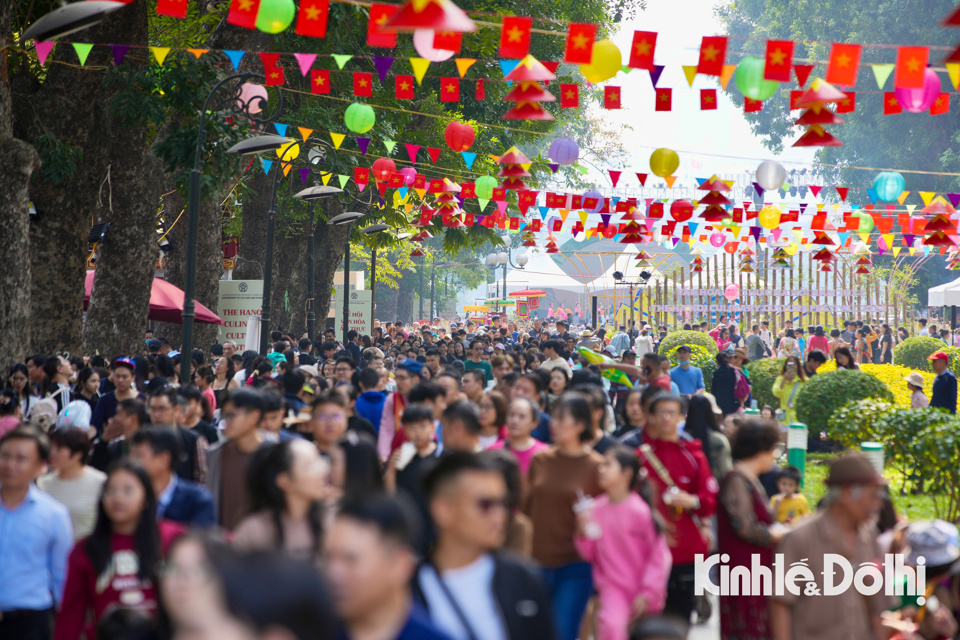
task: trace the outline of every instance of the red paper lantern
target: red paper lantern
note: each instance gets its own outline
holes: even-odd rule
[[[676,200],[671,204],[670,211],[672,217],[678,222],[684,222],[692,218],[694,209],[692,203],[687,200]]]
[[[444,136],[446,143],[451,150],[458,152],[466,151],[470,149],[475,140],[475,130],[469,125],[463,124],[454,121],[449,123],[445,129]]]
[[[617,233],[617,225],[607,225],[603,230],[602,234],[605,238],[610,239],[614,237]]]
[[[386,158],[379,158],[372,164],[372,174],[377,182],[386,182],[396,171],[396,164],[392,159]]]

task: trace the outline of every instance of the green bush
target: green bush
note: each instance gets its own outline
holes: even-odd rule
[[[857,370],[848,370],[844,369],[816,375],[800,388],[796,401],[797,416],[800,422],[806,423],[812,435],[827,431],[829,418],[837,411],[852,400],[875,398],[892,403],[894,399],[893,394],[881,380],[870,374]]]
[[[760,408],[767,404],[775,409],[780,408],[779,399],[772,394],[772,388],[775,380],[783,366],[785,359],[766,358],[751,362],[745,367],[750,377],[753,398],[757,401]]]
[[[661,343],[659,348],[658,353],[663,354],[673,350],[677,347],[684,344],[689,346],[698,345],[704,347],[712,354],[716,354],[718,351],[715,341],[706,333],[690,331],[677,331],[667,335]]]
[[[877,427],[877,421],[896,409],[895,405],[885,401],[868,398],[849,402],[833,413],[829,419],[827,432],[828,436],[845,448],[857,449],[862,442],[872,441],[886,443],[886,434],[884,430]]]
[[[910,453],[913,457],[916,471],[921,478],[934,479],[936,486],[933,496],[936,516],[949,522],[954,522],[960,519],[960,474],[955,466],[949,463],[960,459],[960,420],[948,414],[943,414],[942,419],[926,426],[910,443]]]
[[[902,365],[912,369],[929,372],[933,372],[930,363],[926,358],[933,353],[939,350],[944,349],[946,345],[941,340],[929,337],[911,337],[897,345],[894,349],[894,364]]]
[[[708,392],[711,388],[713,375],[718,368],[714,354],[712,354],[705,348],[699,345],[688,345],[691,350],[691,354],[690,361],[692,365],[701,369],[704,379],[705,387]],[[666,352],[662,352],[671,362],[673,366],[677,366],[676,352],[680,345],[679,345]]]
[[[924,453],[917,450],[919,437],[933,426],[953,420],[953,416],[944,409],[927,407],[922,409],[900,408],[885,414],[876,420],[874,428],[884,435],[876,440],[884,444],[885,461],[902,474],[904,483],[926,479],[932,478],[942,465],[943,459],[933,466],[923,463]]]
[[[949,368],[955,376],[960,376],[960,348],[953,346],[945,346],[941,349],[949,356]]]

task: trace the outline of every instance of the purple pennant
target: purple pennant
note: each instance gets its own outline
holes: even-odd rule
[[[298,171],[300,171],[301,180],[302,184],[306,183],[310,172],[310,168],[302,168]]]
[[[765,191],[758,183],[754,182],[752,184],[754,188],[760,197],[762,198],[763,195]]]
[[[385,82],[386,77],[394,61],[394,57],[380,57],[374,56],[373,60],[381,82]]]
[[[960,206],[960,193],[948,193],[947,196],[949,200],[954,207]]]
[[[370,142],[370,138],[362,137],[357,137],[357,143],[362,155],[365,156]]]
[[[611,218],[611,214],[601,214],[601,218],[604,226],[610,225],[609,224]]]
[[[129,45],[111,44],[115,66],[119,66],[121,63],[130,47]]]
[[[458,201],[459,205],[458,206],[462,209],[464,205],[466,199],[458,195],[456,197]]]
[[[654,65],[654,69],[651,71],[649,71],[650,76],[653,87],[656,88],[661,75],[665,67],[661,65]]]
[[[557,173],[558,170],[560,165],[557,163],[549,163],[548,165],[552,172],[553,173]]]
[[[759,227],[750,227],[750,232],[753,236],[755,240],[755,241],[759,243],[759,240],[761,232],[761,228]]]
[[[905,242],[908,247],[912,247],[914,240],[915,236],[910,234],[904,234],[903,238]]]

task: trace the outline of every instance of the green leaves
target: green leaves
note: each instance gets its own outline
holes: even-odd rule
[[[63,141],[52,135],[45,134],[34,138],[33,143],[41,159],[42,163],[39,173],[42,180],[47,183],[57,185],[70,179],[77,169],[78,163],[83,159],[83,150]]]
[[[669,334],[662,342],[660,346],[660,351],[665,353],[673,350],[680,345],[688,345],[686,346],[698,345],[706,349],[712,355],[717,353],[717,346],[715,341],[708,335],[702,332],[686,331],[677,331]]]
[[[772,390],[773,385],[783,366],[785,359],[765,358],[749,363],[746,368],[750,376],[752,394],[761,408],[768,405],[775,409],[780,407],[779,399],[773,395]]]
[[[884,383],[873,375],[857,370],[842,369],[817,375],[807,381],[798,392],[796,401],[797,415],[800,422],[806,423],[813,434],[817,434],[828,429],[828,421],[833,414],[852,400],[871,398],[879,399],[892,403],[894,399],[893,395]]]
[[[909,338],[898,345],[894,349],[894,363],[920,371],[933,372],[930,363],[926,358],[933,353],[946,347],[944,342],[935,338],[918,336]]]

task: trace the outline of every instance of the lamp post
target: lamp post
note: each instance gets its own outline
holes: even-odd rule
[[[447,261],[443,261],[439,262],[434,262],[431,274],[430,305],[430,322],[432,325],[432,318],[439,314],[435,304],[435,281],[436,269],[439,268],[443,269],[453,265],[454,264]]]
[[[371,247],[371,299],[374,310],[376,306],[376,271],[377,247],[374,243]],[[377,234],[390,228],[388,224],[378,223],[361,229],[361,232],[369,236]]]
[[[40,42],[54,40],[60,37],[75,33],[100,23],[111,13],[125,7],[126,3],[107,0],[92,0],[87,2],[76,2],[62,6],[44,15],[25,30],[21,37],[21,41],[32,40]]]
[[[530,257],[526,254],[521,254],[517,256],[515,265],[512,259],[512,250],[508,247],[506,251],[502,251],[498,253],[491,252],[486,258],[486,265],[493,270],[498,299],[500,297],[496,274],[496,269],[502,265],[503,267],[503,296],[507,296],[507,269],[508,265],[516,269],[523,270],[528,262]]]
[[[294,198],[310,202],[310,209],[308,235],[307,260],[307,308],[306,313],[308,338],[314,341],[316,327],[315,290],[315,207],[317,200],[335,195],[342,192],[340,188],[322,185],[309,187],[295,194]]]
[[[283,94],[278,92],[277,106],[265,116],[261,115],[268,102],[264,96],[253,92],[244,93],[244,88],[248,81],[264,81],[263,75],[252,73],[238,73],[225,78],[215,85],[207,97],[200,115],[193,167],[189,176],[188,224],[182,321],[181,352],[191,354],[193,347],[193,327],[195,315],[195,294],[199,215],[200,184],[201,174],[200,168],[207,123],[211,112],[225,111],[237,115],[243,115],[256,124],[265,124],[277,116],[283,108]],[[252,154],[275,150],[292,141],[280,136],[268,134],[254,137],[234,145],[230,152],[245,154]],[[185,384],[189,383],[190,368],[181,368],[180,383]],[[212,104],[219,93],[223,96],[219,102]],[[229,85],[231,90],[221,93],[221,89]]]
[[[352,223],[363,217],[369,210],[373,202],[373,190],[369,189],[364,191],[358,191],[354,196],[345,191],[337,196],[344,205],[345,211],[329,220],[328,225],[347,225],[344,252],[344,264],[342,310],[343,333],[341,337],[345,342],[349,327],[349,307],[350,257],[350,232]]]

